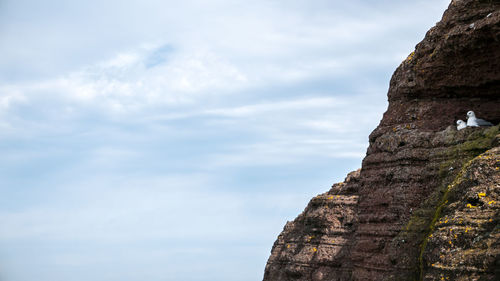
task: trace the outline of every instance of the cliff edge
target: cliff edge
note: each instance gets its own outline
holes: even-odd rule
[[[463,129],[457,132],[454,124],[457,119],[463,119],[468,110],[473,110],[479,116],[496,124],[500,123],[500,0],[456,0],[451,2],[441,21],[428,31],[424,39],[397,69],[392,77],[388,94],[389,106],[379,125],[369,136],[369,146],[360,170],[350,173],[344,182],[333,185],[332,189],[313,198],[303,212],[293,221],[287,223],[273,246],[264,274],[264,281],[327,280],[500,280],[500,126]]]

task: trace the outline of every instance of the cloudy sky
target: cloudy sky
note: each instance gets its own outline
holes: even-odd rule
[[[180,1],[140,0],[120,1],[0,0],[0,256],[0,281],[241,281],[260,280],[272,245],[285,223],[300,213],[312,196],[327,191],[333,182],[342,181],[346,173],[359,167],[366,150],[368,135],[378,124],[386,107],[386,95],[391,74],[441,16],[450,0],[399,1],[395,0],[257,0],[253,1],[191,0]]]

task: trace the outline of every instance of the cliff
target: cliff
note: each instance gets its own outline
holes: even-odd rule
[[[464,119],[467,111],[472,109],[479,116],[496,124],[500,123],[500,0],[462,0],[452,2],[439,23],[428,31],[424,39],[397,69],[392,77],[388,94],[389,106],[379,125],[369,136],[369,146],[360,170],[350,173],[344,182],[333,185],[332,189],[313,198],[303,212],[292,222],[288,222],[274,244],[264,274],[264,281],[318,280],[500,280],[500,126],[463,129],[458,132],[454,126],[456,119]]]

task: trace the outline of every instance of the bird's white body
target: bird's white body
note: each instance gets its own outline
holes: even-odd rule
[[[477,122],[477,118],[475,117],[471,117],[473,118],[468,118],[467,121],[466,125],[470,127],[479,127],[479,124]]]
[[[467,127],[467,123],[462,120],[459,120],[455,123],[457,123],[457,130],[461,130]]]
[[[493,124],[487,121],[482,119],[476,118],[475,114],[473,111],[469,111],[467,114],[467,126],[473,127],[486,126],[493,126]]]

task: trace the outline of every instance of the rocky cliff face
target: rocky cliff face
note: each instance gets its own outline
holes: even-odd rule
[[[462,0],[452,2],[439,23],[428,32],[425,38],[398,68],[391,79],[388,96],[389,106],[380,124],[369,137],[369,147],[361,169],[348,175],[345,182],[334,185],[331,190],[312,199],[304,211],[292,222],[287,223],[274,245],[265,270],[264,281],[318,280],[500,280],[500,161],[499,126],[484,128],[468,128],[458,132],[453,125],[457,119],[463,119],[468,110],[474,110],[478,116],[498,124],[500,120],[500,1],[482,0]]]

